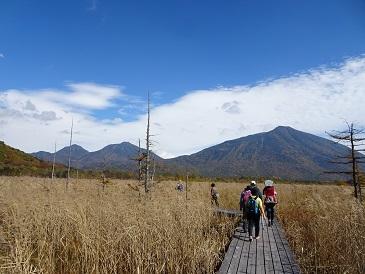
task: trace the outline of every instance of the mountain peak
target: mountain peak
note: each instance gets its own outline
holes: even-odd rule
[[[134,145],[129,142],[123,141],[125,142],[121,142],[120,145],[127,146],[136,146]]]
[[[81,146],[76,144],[72,144],[71,147],[72,152],[77,152],[88,153],[88,151]],[[67,146],[63,148],[58,151],[57,150],[57,154],[69,151],[70,146]]]
[[[175,158],[169,160],[176,166],[183,166],[192,170],[203,176],[210,176],[223,177],[228,176],[249,177],[277,177],[289,179],[304,180],[330,180],[334,179],[333,175],[329,175],[324,172],[333,169],[333,165],[329,162],[337,155],[346,155],[348,152],[348,148],[323,138],[304,132],[300,131],[288,126],[280,126],[268,132],[251,135],[228,141],[203,150],[189,156]]]
[[[71,147],[74,151],[76,149],[79,150],[86,151],[89,152],[81,146],[77,144],[72,144]]]
[[[277,126],[276,128],[271,131],[272,132],[286,132],[291,131],[295,131],[297,130],[289,126]]]

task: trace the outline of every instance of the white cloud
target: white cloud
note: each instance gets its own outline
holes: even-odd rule
[[[230,139],[270,130],[279,125],[285,125],[316,134],[323,135],[326,130],[343,128],[343,118],[365,125],[365,56],[347,60],[336,68],[321,68],[283,78],[272,80],[249,86],[221,87],[209,90],[199,90],[191,92],[172,103],[154,107],[151,114],[152,122],[152,131],[156,140],[155,151],[165,158],[195,152],[201,149]],[[57,143],[67,145],[68,135],[59,133],[69,129],[72,117],[75,122],[75,130],[79,132],[75,138],[75,142],[92,151],[111,143],[129,141],[136,144],[139,138],[144,139],[146,115],[141,115],[133,122],[125,122],[121,119],[97,120],[88,110],[109,108],[116,105],[116,100],[132,98],[122,93],[120,87],[99,85],[91,83],[68,84],[69,91],[44,90],[31,92],[15,90],[2,91],[0,99],[0,138],[11,145],[29,152],[40,150],[52,150],[52,145],[56,139]],[[128,102],[117,106],[120,112],[132,110]]]
[[[6,56],[2,53],[0,53],[0,59],[6,58],[4,57]]]
[[[116,86],[108,85],[100,85],[93,83],[71,83],[66,86],[71,90],[69,91],[45,90],[38,93],[37,92],[37,96],[41,97],[46,100],[56,103],[60,105],[76,107],[81,107],[87,109],[102,109],[113,106],[113,100],[123,95],[121,92],[120,87]]]

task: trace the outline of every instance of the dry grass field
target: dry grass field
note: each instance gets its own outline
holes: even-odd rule
[[[45,179],[1,177],[0,182],[0,205],[1,223],[0,229],[1,253],[0,264],[2,273],[212,273],[225,246],[229,241],[229,235],[234,225],[231,219],[213,217],[209,197],[209,185],[204,183],[193,183],[189,189],[189,201],[185,200],[185,193],[176,193],[174,182],[163,182],[155,186],[151,194],[147,197],[130,188],[128,184],[135,186],[135,181],[114,181],[103,190],[98,181],[84,180],[70,184],[69,189],[65,192],[64,181],[58,180],[54,183]],[[228,187],[224,196],[228,196]]]
[[[97,180],[80,180],[70,184],[68,191],[65,191],[65,181],[59,180],[53,183],[47,179],[0,177],[0,267],[1,273],[213,273],[219,261],[234,226],[234,220],[213,216],[210,203],[209,183],[189,183],[188,201],[184,193],[176,193],[175,182],[162,182],[156,185],[148,196],[131,189],[136,186],[136,182],[115,180],[104,189]],[[351,197],[351,188],[336,186],[278,185],[280,200],[278,213],[304,273],[364,273],[365,251],[365,218],[364,207],[358,205]],[[240,191],[244,185],[236,183],[217,183],[222,207],[229,208],[237,208]]]
[[[365,206],[358,203],[351,194],[352,188],[347,186],[301,185],[279,185],[280,201],[278,214],[285,229],[288,238],[304,273],[365,273]]]

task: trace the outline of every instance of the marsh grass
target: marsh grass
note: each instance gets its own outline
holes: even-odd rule
[[[65,182],[61,180],[52,181],[45,179],[0,177],[0,273],[213,273],[221,260],[225,248],[229,242],[236,220],[215,216],[210,205],[209,182],[194,182],[189,184],[188,201],[184,193],[180,193],[175,190],[175,182],[162,182],[156,185],[148,196],[138,192],[137,182],[112,180],[107,186],[102,186],[98,180],[80,180],[71,183],[69,189],[65,192]],[[364,206],[357,203],[351,196],[351,188],[347,186],[305,185],[282,184],[277,186],[279,194],[278,216],[285,229],[287,237],[304,273],[365,273],[365,215]],[[238,209],[239,193],[245,184],[233,183],[217,183],[221,207]]]
[[[67,192],[61,179],[53,183],[49,180],[30,178],[12,178],[2,177],[0,181],[0,211],[1,217],[0,236],[1,256],[0,261],[2,273],[213,273],[235,224],[231,219],[213,216],[209,198],[209,185],[204,183],[194,183],[189,186],[188,200],[185,199],[185,193],[176,193],[174,182],[166,182],[156,185],[148,196],[133,190],[128,185],[137,185],[132,181],[114,181],[103,189],[98,181],[86,180],[71,183]],[[229,192],[228,187],[225,193],[228,202]]]
[[[280,203],[278,207],[278,215],[285,229],[286,234],[300,264],[301,268],[304,273],[365,273],[365,207],[356,201],[353,197],[351,187],[347,186],[305,185],[278,185],[278,191],[280,194]]]

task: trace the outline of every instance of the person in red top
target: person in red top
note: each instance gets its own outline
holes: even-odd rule
[[[265,183],[265,188],[263,189],[263,193],[265,197],[264,200],[266,214],[268,221],[268,226],[272,226],[273,225],[274,215],[275,211],[274,208],[278,201],[277,200],[277,193],[274,187],[274,182],[271,180],[266,180]]]

